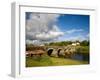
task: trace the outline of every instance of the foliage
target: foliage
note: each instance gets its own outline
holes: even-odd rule
[[[59,42],[52,42],[47,45],[51,46],[66,46],[72,44],[72,42],[70,41],[63,41]]]
[[[76,49],[76,53],[81,54],[89,54],[89,46],[78,46]]]
[[[38,56],[30,57],[26,57],[26,67],[30,67],[41,66],[54,66],[69,65],[75,65],[84,64],[88,64],[89,62],[89,54],[90,56],[89,49],[89,41],[83,41],[79,42],[81,41],[75,41],[80,43],[80,45],[76,46],[74,46],[75,48],[75,52],[73,53],[80,55],[84,56],[83,57],[83,61],[79,60],[74,60],[70,58],[69,59],[58,57],[60,58],[54,57],[50,57],[46,54],[41,56],[42,57]],[[73,46],[71,44],[74,42],[70,41],[60,41],[62,42],[57,42],[45,43],[45,46],[36,46],[32,44],[28,45],[26,45],[26,51],[32,51],[42,49],[40,50],[45,50],[47,46],[53,46],[51,47],[55,46],[59,47],[60,46],[66,46],[71,45],[70,47],[72,48]]]
[[[89,41],[85,40],[81,42],[80,45],[83,46],[89,46]]]
[[[82,55],[84,60],[89,60],[89,46],[80,46],[76,48],[76,54]]]
[[[41,56],[43,57],[36,57],[30,58],[32,57],[26,57],[26,67],[34,67],[39,66],[37,67],[42,66],[58,66],[71,65],[77,65],[84,64],[88,64],[88,61],[82,61],[69,59],[62,58],[50,57],[46,55]]]
[[[71,45],[73,42],[76,43],[74,42],[78,43],[76,42],[80,43],[81,46],[89,46],[89,41],[85,40],[84,41],[80,41],[76,40],[77,41],[65,41],[57,42],[53,42],[46,44],[45,42],[45,45],[52,46],[64,46]]]
[[[40,56],[36,57],[26,57],[26,67],[30,67],[41,66],[49,66],[47,65],[52,64],[52,61],[51,61],[49,56],[43,55],[45,56],[39,57]]]

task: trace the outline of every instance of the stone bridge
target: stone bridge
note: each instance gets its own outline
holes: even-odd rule
[[[76,48],[76,47],[72,45],[67,45],[69,46],[46,46],[46,50],[48,55],[50,56],[59,57],[66,57],[70,58],[71,56],[75,54]]]
[[[45,52],[48,56],[59,57],[65,57],[70,58],[75,54],[76,50],[76,46],[70,45],[66,46],[47,46],[35,47],[33,47],[37,49],[32,51],[30,50],[31,51],[26,51],[26,56],[31,56],[32,57],[33,56],[40,55],[40,56],[44,54]]]

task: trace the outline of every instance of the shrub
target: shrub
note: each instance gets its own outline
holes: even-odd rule
[[[76,54],[82,55],[84,60],[89,60],[89,46],[79,46],[81,47],[77,47],[76,50]]]

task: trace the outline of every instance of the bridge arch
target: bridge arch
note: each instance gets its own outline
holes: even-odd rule
[[[50,57],[51,55],[54,50],[54,48],[49,48],[47,49],[47,53]]]

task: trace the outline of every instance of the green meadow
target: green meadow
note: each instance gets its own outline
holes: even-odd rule
[[[33,67],[46,66],[57,66],[70,65],[78,65],[87,64],[90,62],[86,61],[82,61],[70,59],[61,58],[51,57],[44,55],[42,57],[38,57],[34,58],[30,57],[26,57],[26,67]]]

